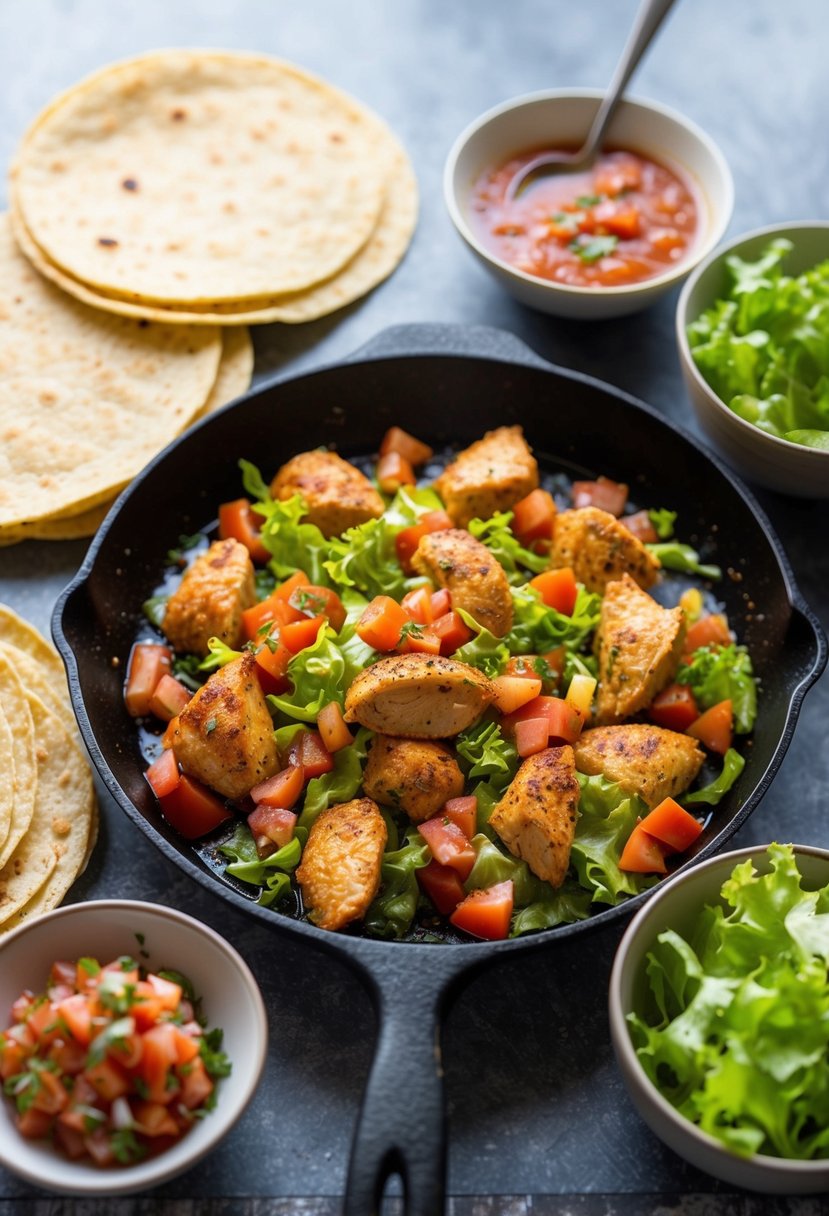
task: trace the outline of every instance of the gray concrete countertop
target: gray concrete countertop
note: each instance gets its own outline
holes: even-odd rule
[[[672,333],[676,292],[642,315],[590,325],[561,321],[525,309],[503,294],[473,261],[450,226],[441,197],[442,162],[457,132],[478,113],[509,96],[551,86],[603,86],[608,79],[636,6],[635,0],[589,0],[560,6],[545,0],[394,1],[171,0],[5,0],[0,6],[0,162],[7,165],[25,125],[53,94],[108,61],[160,46],[226,46],[271,52],[319,73],[377,110],[400,136],[413,158],[422,194],[420,223],[410,251],[395,275],[365,300],[310,326],[267,326],[255,331],[257,381],[277,371],[302,371],[344,357],[389,324],[429,321],[496,325],[514,332],[550,361],[590,373],[635,394],[693,431]],[[605,1005],[608,973],[619,934],[607,931],[498,967],[471,982],[450,1013],[445,1035],[450,1140],[448,1185],[453,1216],[632,1216],[650,1212],[686,1216],[808,1216],[826,1210],[822,1199],[770,1198],[730,1192],[672,1155],[641,1123],[628,1100],[609,1045]],[[144,1199],[98,1202],[48,1198],[0,1170],[0,1216],[130,1213],[334,1216],[343,1190],[351,1135],[376,1031],[370,1002],[355,977],[335,961],[274,936],[175,870],[104,796],[104,824],[92,866],[71,894],[74,900],[117,895],[174,903],[219,929],[247,958],[261,983],[269,1011],[271,1042],[265,1079],[250,1109],[226,1141],[194,1170]],[[828,200],[829,27],[823,0],[683,1],[669,20],[631,90],[688,114],[718,141],[735,175],[736,204],[729,236],[774,221],[826,217]],[[829,846],[826,808],[829,677],[824,677],[807,698],[792,745],[772,789],[732,843],[737,846],[782,838]],[[829,505],[758,494],[783,542],[805,599],[829,624]],[[47,633],[53,601],[79,565],[86,547],[80,542],[0,550],[0,596]]]

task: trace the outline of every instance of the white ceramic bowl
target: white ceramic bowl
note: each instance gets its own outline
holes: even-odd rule
[[[485,169],[502,164],[516,153],[535,148],[578,145],[586,135],[603,94],[593,90],[551,90],[511,99],[485,113],[462,132],[449,153],[444,172],[444,195],[451,219],[462,238],[484,267],[520,301],[550,314],[581,319],[599,319],[631,313],[645,308],[683,278],[720,240],[730,219],[733,203],[733,185],[730,171],[719,149],[702,130],[681,115],[653,102],[626,98],[620,103],[610,128],[606,143],[650,156],[676,170],[696,188],[701,213],[698,237],[690,254],[663,274],[643,282],[624,286],[587,288],[567,285],[527,274],[496,257],[477,240],[468,220],[473,184]]]
[[[676,328],[682,374],[698,421],[709,437],[731,465],[746,478],[768,488],[801,497],[829,498],[829,452],[803,446],[768,434],[734,413],[709,386],[693,361],[685,328],[725,293],[728,283],[725,258],[732,253],[749,260],[756,258],[773,238],[784,237],[792,241],[794,247],[784,264],[785,273],[796,275],[829,257],[829,222],[815,221],[765,227],[736,238],[713,252],[695,269],[684,286],[677,305]]]
[[[758,1154],[743,1158],[686,1119],[654,1087],[641,1066],[631,1041],[625,1015],[642,1008],[646,986],[645,961],[659,934],[670,927],[681,934],[689,934],[700,909],[706,904],[716,905],[723,881],[730,875],[735,865],[750,857],[761,874],[770,870],[764,846],[756,846],[719,855],[666,882],[637,914],[622,938],[613,966],[609,992],[610,1030],[616,1057],[635,1108],[651,1129],[668,1147],[700,1169],[732,1185],[769,1193],[813,1193],[829,1190],[829,1161],[799,1161]],[[829,850],[794,845],[805,887],[815,888],[829,883]]]
[[[201,999],[208,1028],[223,1027],[223,1048],[232,1062],[232,1074],[218,1082],[216,1109],[195,1124],[178,1143],[156,1157],[131,1166],[101,1169],[88,1162],[70,1160],[47,1141],[25,1140],[15,1128],[13,1103],[0,1096],[0,1163],[33,1185],[68,1194],[119,1196],[153,1187],[190,1168],[216,1145],[243,1113],[258,1083],[264,1063],[267,1043],[267,1018],[258,985],[245,962],[227,942],[208,927],[178,911],[149,903],[111,900],[75,904],[58,909],[21,926],[0,941],[0,1015],[3,1029],[9,1025],[11,1004],[25,987],[37,992],[44,989],[52,961],[90,956],[104,963],[127,953],[137,958],[143,948],[149,957],[140,959],[150,969],[177,969],[189,978]]]

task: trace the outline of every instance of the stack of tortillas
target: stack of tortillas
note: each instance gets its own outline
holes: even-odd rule
[[[151,457],[203,413],[246,391],[254,362],[246,324],[308,321],[334,311],[369,291],[393,271],[409,244],[417,215],[417,188],[408,157],[385,123],[348,96],[292,65],[258,55],[208,51],[162,51],[104,68],[56,98],[34,121],[21,142],[10,179],[10,213],[0,221],[0,543],[92,535],[115,496]]]
[[[16,926],[24,919],[57,907],[87,863],[97,836],[97,807],[89,767],[78,743],[63,667],[57,653],[35,629],[5,606],[0,604],[0,755],[3,777],[0,787],[0,934]]]

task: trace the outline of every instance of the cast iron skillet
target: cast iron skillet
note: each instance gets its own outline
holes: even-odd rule
[[[378,1012],[379,1035],[353,1144],[345,1205],[346,1216],[376,1213],[386,1180],[397,1172],[402,1177],[409,1216],[436,1216],[443,1208],[446,1155],[440,1050],[440,1018],[463,979],[490,962],[554,945],[556,941],[627,917],[646,895],[584,921],[506,942],[433,945],[382,942],[351,934],[328,933],[260,907],[222,881],[162,820],[143,774],[135,732],[122,704],[122,674],[145,600],[159,580],[168,548],[215,517],[217,503],[239,497],[238,456],[254,459],[267,477],[293,453],[331,442],[346,456],[369,455],[389,424],[405,425],[436,447],[466,444],[497,424],[521,422],[543,469],[586,470],[629,482],[638,502],[679,510],[682,538],[702,544],[705,558],[735,571],[717,587],[733,624],[750,648],[762,686],[761,712],[743,774],[715,814],[686,865],[715,853],[760,802],[788,747],[803,697],[826,663],[826,639],[800,597],[781,546],[758,505],[725,467],[649,407],[595,380],[550,366],[512,336],[487,328],[415,326],[390,329],[346,362],[297,377],[281,377],[206,420],[156,458],[119,499],[92,544],[83,566],[56,606],[52,630],[68,669],[71,694],[83,736],[98,770],[117,802],[168,858],[210,889],[280,932],[334,953],[357,972],[370,989]]]

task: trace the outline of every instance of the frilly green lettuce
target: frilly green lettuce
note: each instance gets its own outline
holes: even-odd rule
[[[732,699],[735,730],[739,733],[748,733],[753,729],[757,711],[757,687],[750,656],[745,646],[732,644],[725,647],[701,647],[687,660],[682,660],[676,676],[677,682],[691,687],[700,708],[704,710],[726,699]]]
[[[509,526],[514,514],[511,511],[497,512],[487,520],[475,519],[471,520],[468,526],[468,531],[488,548],[503,568],[511,584],[519,584],[525,582],[527,577],[526,570],[537,574],[547,569],[549,565],[549,554],[537,554],[523,547],[517,539]]]

